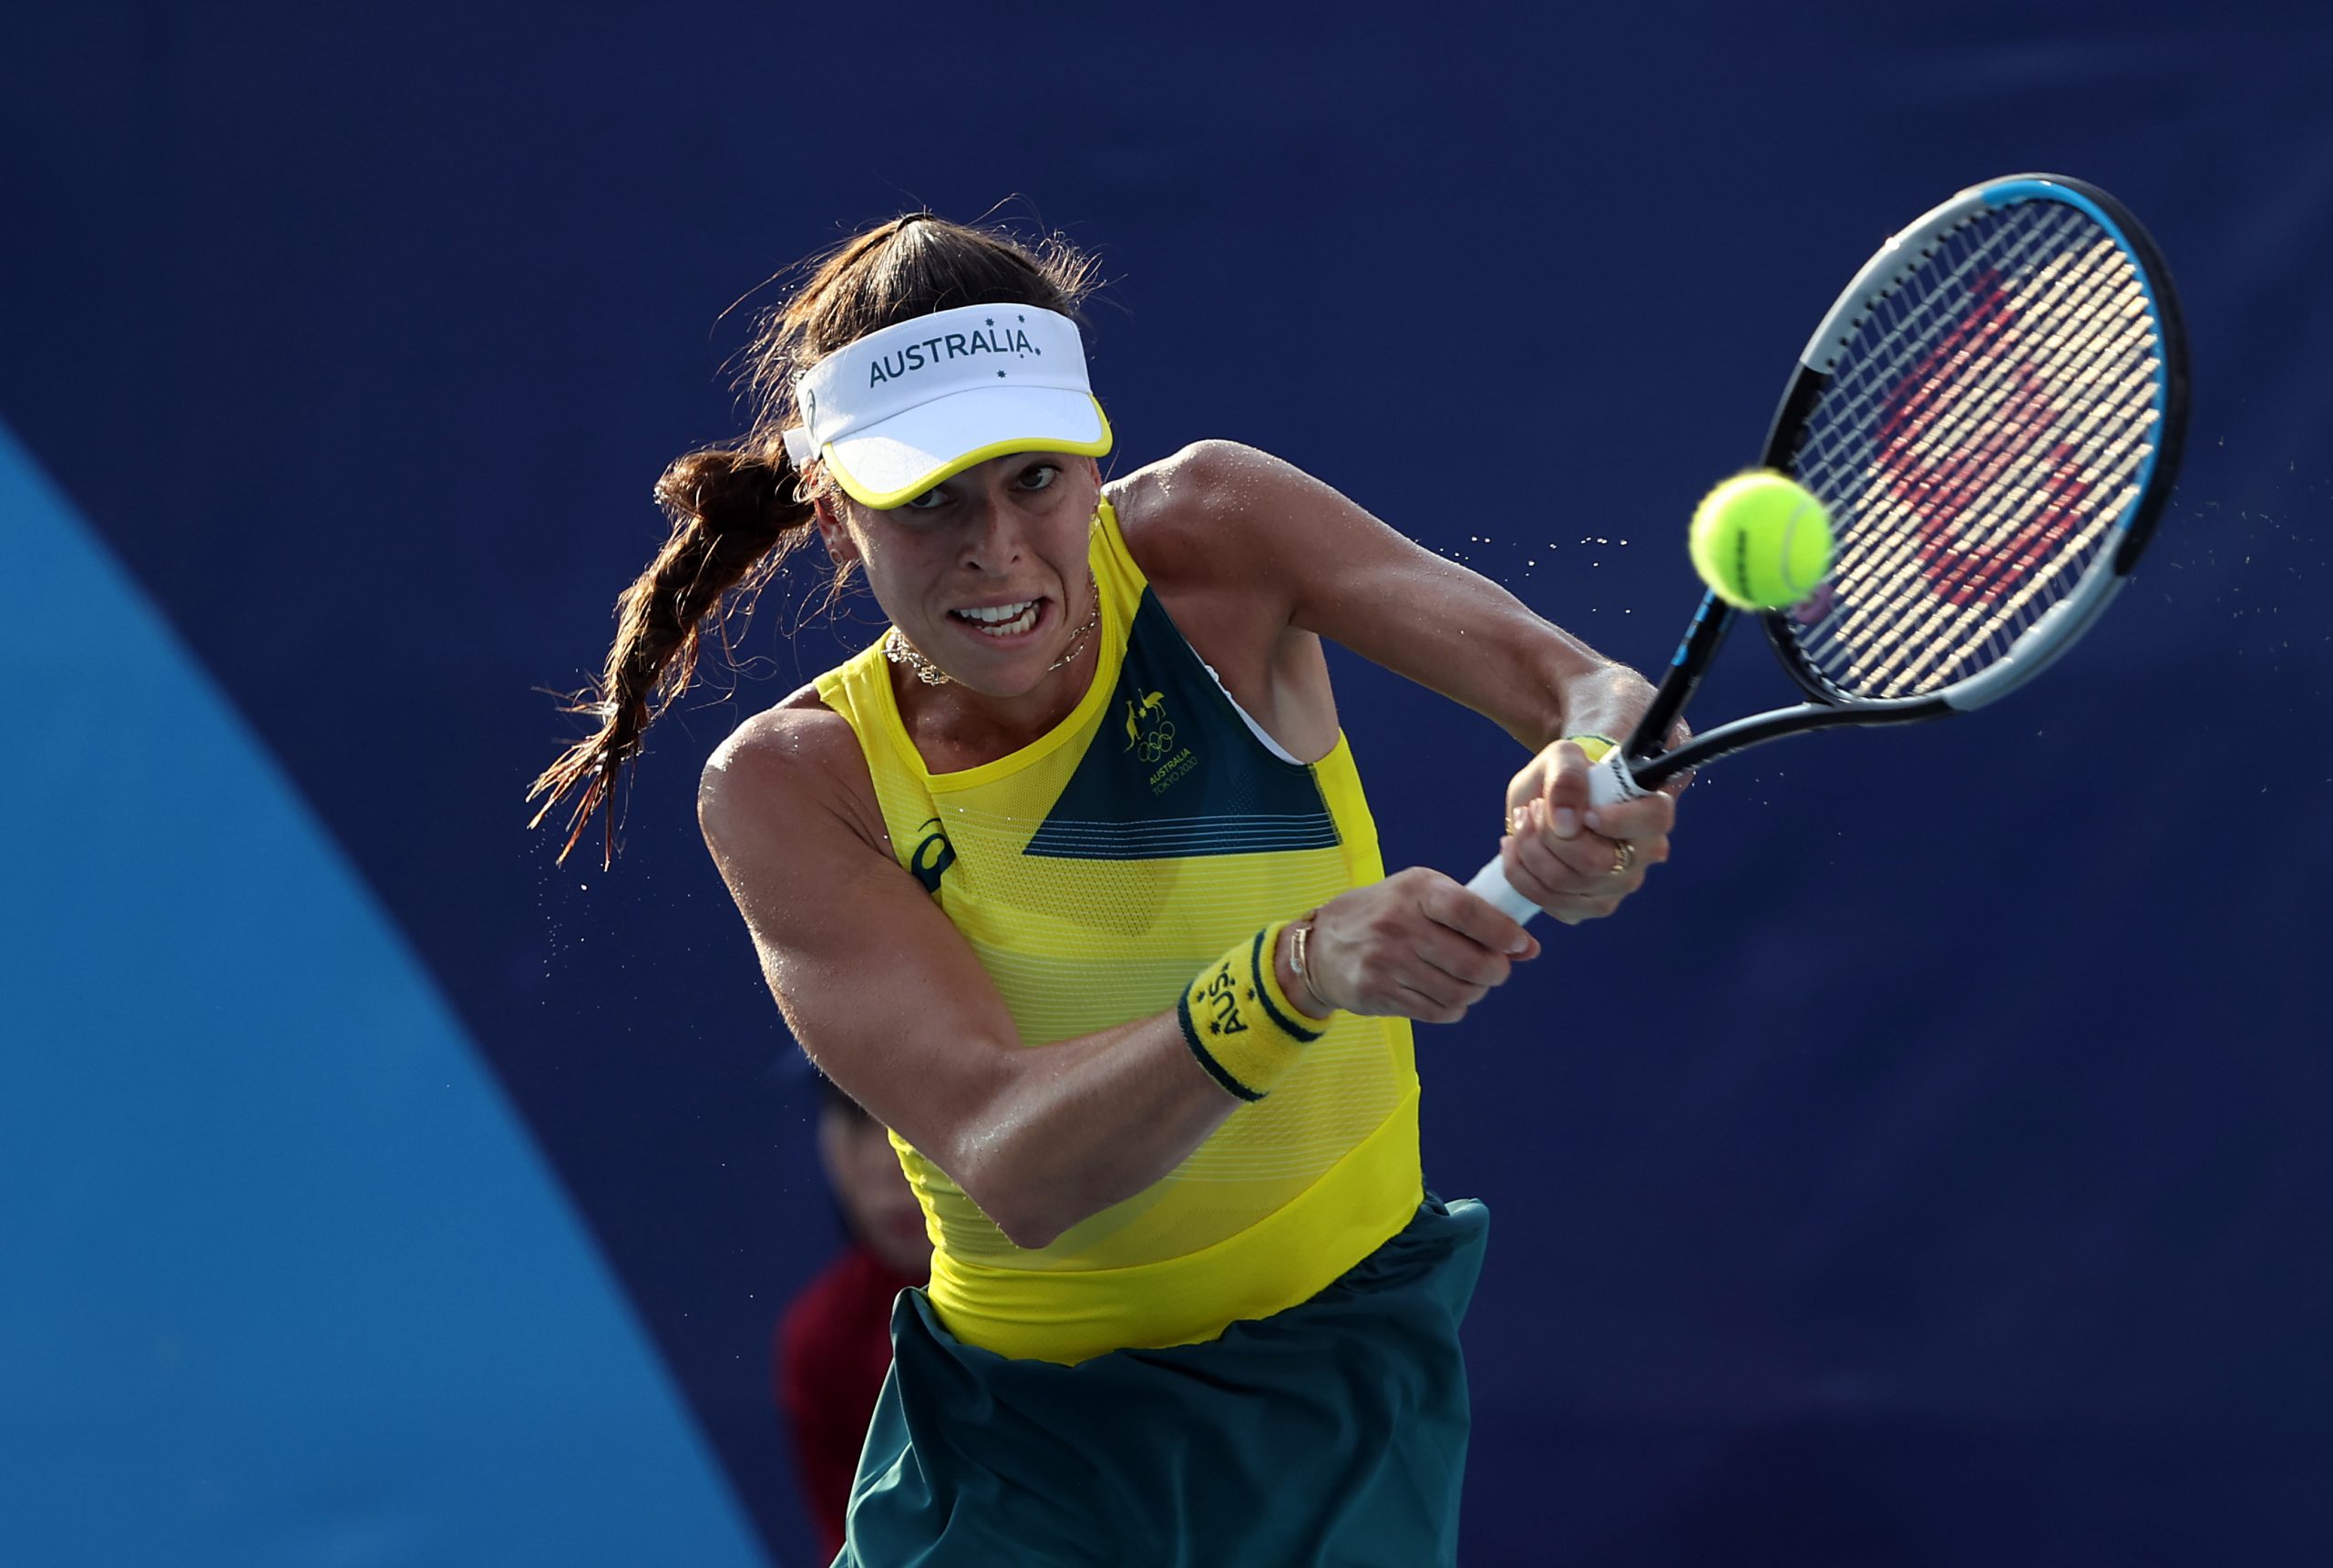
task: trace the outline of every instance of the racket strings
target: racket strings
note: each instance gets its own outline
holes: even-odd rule
[[[1992,367],[1977,384],[1962,391],[1955,404],[1941,410],[1936,427],[1910,448],[1915,456],[1934,465],[1931,471],[1940,488],[1965,488],[1974,480],[1989,481],[1999,477],[2007,442],[2019,433],[2004,415],[2030,413],[2029,409],[2004,407],[2019,389],[2010,377],[2009,354],[1995,354]],[[2128,343],[2102,337],[2078,355],[2056,367],[2055,380],[2066,382],[2094,375],[2099,359],[2116,357]],[[1891,544],[1901,548],[1903,535],[1866,529],[1851,553],[1857,560]],[[1884,470],[1874,477],[1863,497],[1871,505],[1884,501],[1892,476]],[[2111,410],[2104,406],[2091,410],[2075,431],[2082,436]],[[2094,286],[2071,301],[2078,309],[2093,309]],[[1917,402],[1906,405],[1906,413],[1925,413]],[[2135,327],[2143,334],[2146,326],[2142,319]]]
[[[1912,569],[1898,569],[1892,596],[1896,620],[1865,652],[1870,675],[1917,688],[1931,676],[1946,681],[1960,678],[1970,658],[1980,667],[2005,653],[2016,637],[2062,595],[2055,591],[2079,579],[2095,559],[2112,524],[2137,497],[2136,475],[2150,448],[2140,437],[2156,417],[2151,405],[2142,409],[2115,411],[2127,415],[2133,427],[2096,453],[2080,482],[2088,493],[2104,495],[2085,511],[2066,507],[2062,497],[2046,488],[2033,490],[1993,523],[1989,532],[1967,539],[1968,559],[1998,559],[2021,543],[2024,557],[2053,550],[2050,560],[2017,560],[2027,569],[2022,580],[2007,574],[2000,580],[2018,584],[2004,593],[1978,593],[1970,602],[1983,609],[1999,602],[1999,613],[1971,616]],[[1958,616],[1961,623],[1949,630],[1942,624],[1948,613]],[[1945,657],[1957,651],[1961,660],[1948,666]],[[2040,514],[2055,512],[2046,523]]]
[[[1893,343],[1893,354],[1876,354],[1835,379],[1822,419],[1813,425],[1798,463],[1803,476],[1814,469],[1833,485],[1834,513],[1865,526],[1848,528],[1835,575],[1891,577],[1919,540],[1898,528],[1876,527],[1888,513],[1893,475],[1865,461],[1870,450],[1869,405],[1884,390],[1907,380],[1914,354],[1936,354],[1940,309],[1963,291],[1982,253],[1972,253],[1920,299],[1928,319],[1915,321],[1900,307],[1884,325],[1880,343]],[[1999,429],[2000,404],[2008,393],[2005,362],[1995,355],[1990,371],[1962,390],[1941,429],[1928,431],[1920,446],[1926,449],[1962,450],[1971,425],[1987,434]],[[1834,635],[1851,638],[1869,615],[1867,607],[1831,630]],[[1922,414],[1922,398],[1906,399],[1897,413],[1905,424]],[[1937,477],[1949,480],[1962,477],[1948,462]],[[1924,391],[1933,395],[1933,380]]]
[[[1798,477],[1830,507],[1843,543],[1827,593],[1793,615],[1793,634],[1821,677],[1853,696],[1893,698],[1926,694],[1992,664],[2081,581],[2134,497],[2154,439],[2160,334],[2140,275],[2115,241],[2076,208],[2029,201],[1974,219],[1946,235],[1856,325],[1810,419],[1793,464]]]
[[[1879,591],[1856,596],[1856,608],[1831,633],[1843,641],[1865,647],[1851,673],[1867,685],[1878,681],[1899,692],[1941,663],[1938,623],[1949,610],[1999,600],[1998,587],[1971,568],[1998,568],[2005,545],[2033,529],[2034,515],[2047,503],[2063,498],[2046,487],[2035,493],[2003,470],[2019,452],[2010,446],[2033,421],[2032,399],[2016,400],[2009,352],[1992,354],[1991,365],[1946,418],[1935,421],[1925,404],[1937,402],[1934,380],[1911,398],[1897,398],[1892,424],[1919,432],[1920,439],[1901,443],[1924,467],[1917,496],[1883,470],[1863,497],[1866,513],[1884,512],[1888,500],[1961,501],[2008,482],[2012,495],[2027,489],[2022,504],[1995,517],[1989,531],[1961,530],[1952,563],[1939,572],[1934,538],[1903,528],[1858,530],[1858,539],[1887,540],[1894,548],[1855,550],[1845,565],[1849,581],[1868,579]],[[1982,618],[1974,626],[1996,628],[2030,608],[2043,578],[2010,593],[2010,615]],[[1907,671],[1888,651],[1914,643],[1928,651],[1918,669]],[[1964,342],[1948,345],[1960,366],[1985,361]],[[2063,540],[2063,526],[2023,541],[2026,549]],[[2058,366],[2054,380],[2061,385],[2089,368],[2080,363]],[[2013,351],[2020,346],[2013,333],[1998,333],[1997,350]],[[1884,641],[1871,644],[1872,630],[1887,628]],[[1924,577],[1909,569],[1917,563],[1928,569]]]
[[[1849,580],[1869,585],[1832,636],[1859,649],[1857,677],[1867,686],[1885,681],[1899,688],[1931,674],[1950,679],[1958,667],[1942,668],[1942,654],[1956,647],[1993,657],[2004,649],[1987,641],[2055,580],[2085,570],[2104,528],[2131,498],[2124,489],[2081,521],[2066,507],[2062,486],[2029,486],[2009,469],[2032,415],[1997,368],[1978,395],[1967,397],[1917,450],[1923,462],[1942,452],[1930,472],[1938,495],[1986,491],[2001,499],[1995,515],[1964,514],[1956,565],[1937,573],[1931,542],[1914,521],[1888,516],[1889,508],[1908,509],[1882,475],[1862,495],[1862,513],[1879,525],[1863,529],[1840,566]],[[2060,385],[2098,378],[2101,369],[2124,363],[2145,333],[2143,320],[2048,367],[2048,379]],[[2094,449],[2102,425],[2131,412],[2112,398],[2091,410],[2066,435],[2065,446]],[[2025,581],[2007,593],[2009,616],[1972,616],[1956,634],[1942,624],[1951,616],[1987,607],[2020,566],[2029,569]],[[2131,446],[2127,437],[2099,451],[2109,484],[2121,477],[2119,458]],[[2080,309],[2108,308],[2108,303],[2075,295]],[[2039,552],[2053,548],[2056,558],[2043,564]],[[2053,507],[2056,514],[2045,524],[2038,515]],[[2152,423],[2152,403],[2138,416]],[[2135,470],[2142,450],[2126,466]]]
[[[1978,357],[1966,346],[1946,342],[1961,365],[1973,363],[1985,367],[1977,376],[1954,382],[1933,376],[1914,395],[1896,398],[1888,424],[1917,433],[1917,438],[1903,442],[1905,455],[1931,465],[1925,478],[1937,487],[1967,487],[1978,466],[1989,462],[1997,472],[1999,466],[2002,405],[2018,389],[2011,378],[2009,355],[1995,351]],[[1901,497],[1900,467],[1858,465],[1868,482],[1859,498],[1867,512],[1883,507],[1891,494]],[[1901,548],[1906,542],[1900,533],[1868,528],[1857,531],[1848,564],[1867,556],[1874,545]],[[1868,409],[1835,405],[1832,411],[1865,415],[1842,422],[1841,432],[1849,437],[1854,457],[1867,452]],[[1912,343],[1897,354],[1888,366],[1887,384],[1904,382]],[[1993,438],[1972,447],[1972,434]],[[1850,389],[1869,395],[1868,385]]]

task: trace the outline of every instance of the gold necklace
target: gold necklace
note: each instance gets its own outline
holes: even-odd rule
[[[887,633],[883,646],[889,661],[909,668],[925,685],[949,684],[952,679],[920,651],[894,625]],[[1098,579],[1089,578],[1092,593],[1092,610],[1084,622],[1073,631],[1069,647],[1064,655],[1047,667],[1047,673],[1063,669],[1079,656],[1085,641],[1098,624],[1099,608]]]

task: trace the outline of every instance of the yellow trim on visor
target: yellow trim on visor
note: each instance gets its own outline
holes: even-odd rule
[[[890,491],[876,492],[864,488],[834,456],[832,442],[821,448],[820,456],[844,490],[860,503],[874,509],[891,509],[905,504],[966,469],[996,457],[1027,452],[1060,452],[1076,456],[1099,456],[1107,454],[1114,444],[1112,429],[1097,398],[1092,400],[1101,432],[1096,440],[1081,444],[1041,436],[1013,438],[984,446],[952,459],[905,487]]]

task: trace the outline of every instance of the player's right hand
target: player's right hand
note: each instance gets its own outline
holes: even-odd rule
[[[1314,920],[1309,946],[1309,979],[1321,999],[1351,1012],[1439,1023],[1456,1022],[1494,987],[1507,980],[1513,964],[1536,958],[1542,947],[1523,927],[1444,874],[1426,867],[1412,867],[1372,886],[1351,890],[1322,907]]]
[[[1675,794],[1667,786],[1634,800],[1591,805],[1588,757],[1579,744],[1567,739],[1551,745],[1514,778],[1507,794],[1507,834],[1501,843],[1501,864],[1509,886],[1567,926],[1607,917],[1643,885],[1648,867],[1669,858],[1669,833],[1675,821]]]

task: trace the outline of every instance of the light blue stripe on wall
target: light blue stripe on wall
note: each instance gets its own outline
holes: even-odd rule
[[[591,1241],[426,971],[248,729],[14,437],[0,427],[0,645],[10,698],[0,776],[0,1563],[184,1568],[400,1564],[764,1564],[766,1559]]]

